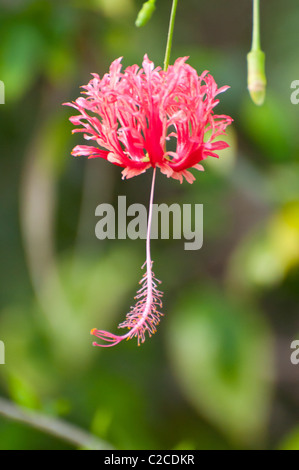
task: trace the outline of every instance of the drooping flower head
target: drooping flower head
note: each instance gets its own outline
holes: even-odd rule
[[[205,71],[199,76],[194,68],[186,63],[187,57],[180,58],[164,72],[160,67],[155,67],[145,54],[141,69],[136,65],[128,67],[122,72],[121,57],[111,64],[109,73],[100,78],[97,74],[93,74],[93,78],[87,85],[82,87],[84,97],[79,97],[75,102],[66,104],[75,108],[80,114],[69,119],[77,128],[72,132],[84,132],[84,138],[93,145],[77,145],[71,153],[75,156],[83,155],[89,158],[101,157],[123,168],[123,178],[129,178],[141,174],[151,167],[159,167],[162,173],[182,182],[184,177],[191,184],[195,179],[188,169],[204,170],[200,162],[209,156],[218,157],[216,152],[229,146],[225,141],[214,140],[220,135],[225,134],[226,127],[233,121],[229,116],[214,114],[214,108],[219,102],[217,95],[225,91],[228,87],[218,88],[212,76]]]
[[[143,173],[150,167],[154,168],[151,190],[147,232],[145,272],[140,282],[141,286],[136,295],[136,303],[126,315],[126,320],[118,326],[129,330],[121,336],[102,330],[92,329],[91,334],[99,338],[105,344],[92,343],[98,346],[113,346],[124,340],[136,337],[139,344],[144,342],[146,331],[150,337],[154,333],[162,315],[162,293],[158,288],[160,282],[153,273],[150,251],[150,239],[154,186],[157,166],[166,176],[183,181],[183,177],[191,184],[195,179],[189,168],[203,170],[200,162],[209,156],[217,157],[217,151],[225,148],[229,145],[217,138],[225,133],[226,128],[233,120],[228,116],[214,114],[214,109],[218,102],[217,95],[229,87],[218,88],[212,76],[205,72],[198,76],[196,70],[186,63],[187,57],[180,58],[165,71],[153,64],[145,54],[142,69],[135,65],[121,71],[121,57],[111,64],[109,73],[100,78],[97,74],[93,74],[93,78],[83,89],[83,97],[79,97],[74,103],[66,103],[77,110],[79,114],[70,118],[71,122],[77,127],[72,132],[84,132],[84,138],[92,145],[79,145],[74,148],[72,154],[104,159],[123,168],[123,178],[129,178]]]

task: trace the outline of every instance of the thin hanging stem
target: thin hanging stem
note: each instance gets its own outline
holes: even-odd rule
[[[164,61],[164,71],[166,71],[169,65],[170,58],[172,45],[173,36],[175,20],[176,12],[177,8],[178,0],[173,0],[171,13],[169,27],[167,41],[165,56]]]
[[[150,241],[152,220],[154,191],[156,171],[154,167],[151,188],[147,228],[146,251],[146,261],[142,267],[146,266],[146,270],[140,282],[141,286],[135,297],[136,303],[127,314],[125,321],[119,325],[119,328],[127,328],[130,330],[123,335],[118,335],[102,330],[93,329],[90,333],[105,341],[105,344],[99,344],[95,342],[93,344],[97,346],[108,347],[113,346],[126,339],[130,339],[137,336],[138,344],[145,342],[145,332],[147,331],[150,336],[156,332],[156,327],[160,320],[160,316],[164,315],[158,309],[162,308],[161,298],[163,294],[158,288],[159,280],[155,278],[152,268],[152,263],[150,249]]]
[[[253,0],[253,24],[252,41],[252,45],[251,50],[254,51],[259,50],[261,49],[260,34],[260,1],[258,0]]]

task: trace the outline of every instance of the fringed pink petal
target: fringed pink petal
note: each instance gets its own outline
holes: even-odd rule
[[[102,158],[107,159],[108,153],[108,151],[103,150],[99,150],[101,149],[95,147],[82,145],[78,145],[73,149],[72,154],[74,156],[87,156],[90,158],[95,158],[99,157]]]
[[[94,150],[89,155],[86,149],[81,154],[92,158],[99,156],[115,164],[124,168],[123,177],[132,177],[140,174],[150,167],[160,167],[162,172],[168,176],[181,181],[185,178],[188,182],[192,182],[193,178],[190,173],[185,171],[193,167],[209,155],[216,156],[215,151],[225,148],[225,144],[214,140],[226,132],[226,127],[234,121],[228,115],[214,115],[214,109],[219,102],[217,96],[227,90],[227,86],[218,87],[213,77],[206,70],[199,76],[194,68],[187,64],[188,57],[180,57],[165,71],[158,67],[145,55],[141,68],[134,64],[122,71],[121,58],[116,59],[111,65],[109,72],[101,78],[96,73],[83,89],[82,95],[74,102],[65,104],[76,109],[80,114],[69,118],[75,127],[74,132],[82,132],[86,140],[95,140],[101,149],[97,155]],[[169,152],[166,143],[170,140],[176,144],[175,151]],[[210,132],[208,143],[205,138],[207,132]],[[73,150],[75,156],[79,152],[78,147]],[[144,158],[150,163],[144,166]]]

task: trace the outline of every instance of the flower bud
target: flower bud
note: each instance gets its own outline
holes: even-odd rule
[[[144,3],[141,9],[138,14],[135,24],[138,27],[144,26],[151,18],[155,10],[155,4],[156,0],[148,0],[148,1]]]
[[[251,97],[254,103],[259,106],[263,104],[265,99],[266,89],[265,62],[265,54],[260,50],[253,50],[247,54],[248,72],[248,89]]]

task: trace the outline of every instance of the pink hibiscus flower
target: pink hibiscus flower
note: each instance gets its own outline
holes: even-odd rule
[[[109,73],[104,75],[102,79],[95,73],[82,93],[86,97],[79,97],[75,102],[66,104],[75,108],[80,114],[69,119],[77,127],[73,132],[83,132],[85,140],[92,141],[95,145],[77,145],[71,153],[75,156],[83,155],[92,158],[101,157],[123,168],[123,178],[129,178],[141,174],[151,167],[159,167],[162,173],[182,182],[184,177],[191,184],[195,179],[188,169],[192,168],[203,171],[203,167],[199,163],[209,156],[218,157],[216,152],[229,146],[225,141],[213,141],[220,135],[225,134],[226,127],[233,121],[231,117],[224,115],[215,115],[213,109],[220,101],[215,97],[230,87],[218,87],[212,76],[205,71],[198,77],[196,70],[186,63],[187,57],[177,59],[165,72],[160,67],[154,68],[154,65],[145,54],[141,70],[137,65],[129,66],[122,72],[121,57],[111,64]],[[173,150],[166,149],[168,141]]]
[[[77,127],[73,132],[83,132],[85,140],[90,141],[97,145],[77,145],[71,153],[75,156],[82,155],[91,158],[103,158],[123,168],[123,178],[129,178],[140,174],[153,166],[153,175],[150,198],[147,234],[145,272],[140,282],[141,286],[135,298],[136,303],[127,314],[126,320],[118,326],[129,330],[124,334],[118,335],[102,330],[92,329],[91,334],[102,340],[105,344],[92,343],[98,346],[113,346],[125,339],[136,337],[139,345],[145,341],[145,331],[150,336],[154,333],[162,315],[162,293],[158,287],[160,282],[153,273],[150,249],[150,237],[156,168],[166,175],[182,182],[184,177],[191,184],[195,179],[189,168],[203,170],[200,162],[209,156],[218,157],[216,152],[227,147],[227,143],[216,138],[225,133],[226,128],[233,120],[227,115],[215,115],[213,110],[220,100],[215,97],[229,87],[218,88],[212,76],[205,71],[200,77],[190,65],[186,64],[187,57],[177,59],[175,63],[164,71],[159,67],[155,67],[145,54],[141,70],[136,64],[121,71],[121,58],[114,61],[111,65],[109,73],[104,75],[102,79],[95,73],[89,84],[83,87],[85,97],[79,97],[75,102],[66,104],[76,109],[80,114],[69,119]]]

